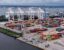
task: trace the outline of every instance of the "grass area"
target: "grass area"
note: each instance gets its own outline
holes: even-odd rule
[[[23,35],[21,34],[23,33],[17,33],[12,31],[8,29],[5,29],[0,27],[0,32],[12,37],[17,38]]]

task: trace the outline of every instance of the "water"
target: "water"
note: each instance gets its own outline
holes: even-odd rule
[[[23,42],[17,40],[13,38],[8,36],[1,33],[0,34],[0,50],[41,50],[41,49],[34,47]]]

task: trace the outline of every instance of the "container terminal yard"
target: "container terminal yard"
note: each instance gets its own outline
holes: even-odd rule
[[[7,36],[7,35],[14,38],[15,39],[19,41],[23,44],[23,43],[26,44],[25,46],[28,47],[30,46],[26,46],[29,45],[33,47],[37,47],[33,49],[37,50],[41,50],[39,49],[48,50],[64,50],[64,8],[63,7],[59,8],[60,7],[53,7],[55,8],[51,7],[45,7],[47,8],[41,7],[10,7],[12,6],[8,7],[3,7],[5,6],[1,7],[0,12],[1,10],[1,15],[0,16],[3,15],[9,20],[5,22],[1,22],[0,25],[0,32],[4,34],[7,34],[3,36]],[[22,46],[21,44],[20,49]],[[18,45],[20,45],[19,43]]]

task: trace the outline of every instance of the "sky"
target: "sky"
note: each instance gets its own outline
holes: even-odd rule
[[[0,5],[37,5],[35,6],[40,5],[47,5],[45,6],[50,5],[55,5],[53,6],[57,5],[59,6],[59,5],[63,6],[64,4],[64,0],[0,0]]]

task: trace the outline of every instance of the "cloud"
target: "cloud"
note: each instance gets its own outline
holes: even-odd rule
[[[7,5],[46,5],[51,4],[49,5],[54,4],[59,4],[59,3],[63,4],[64,2],[63,0],[0,0],[0,4]]]

